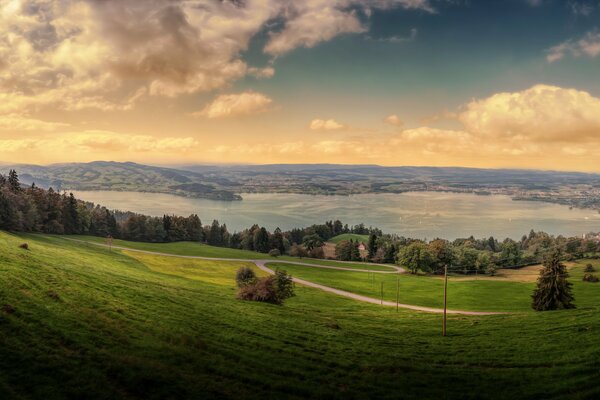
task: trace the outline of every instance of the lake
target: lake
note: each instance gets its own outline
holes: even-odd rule
[[[381,228],[385,233],[395,233],[408,237],[432,239],[438,237],[449,239],[468,236],[485,237],[492,235],[498,238],[510,237],[516,239],[528,233],[531,229],[572,236],[594,231],[600,231],[600,214],[593,210],[570,209],[566,206],[540,202],[514,201],[509,197],[500,195],[484,196],[470,194],[438,192],[414,192],[398,194],[363,194],[348,196],[305,195],[299,194],[242,194],[244,200],[233,202],[188,198],[166,194],[106,191],[73,191],[76,197],[114,209],[125,210],[161,217],[164,213],[188,216],[193,213],[198,214],[204,224],[210,224],[214,218],[226,224],[231,232],[247,228],[256,223],[271,230],[279,227],[284,230],[337,219],[350,225],[361,223]]]

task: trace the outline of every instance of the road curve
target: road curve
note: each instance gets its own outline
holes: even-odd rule
[[[111,248],[121,250],[168,257],[221,261],[252,262],[260,269],[270,274],[274,274],[273,270],[266,266],[266,264],[276,262],[320,268],[342,270],[358,272],[366,272],[386,274],[395,273],[405,273],[404,268],[385,264],[374,264],[393,268],[393,271],[381,271],[321,265],[283,260],[260,260],[212,257],[208,257],[184,255],[180,255],[136,249],[129,248],[121,246],[111,246]],[[386,306],[403,308],[417,311],[433,313],[444,313],[443,309],[392,302],[361,295],[312,282],[298,278],[293,278],[294,282],[301,285],[319,289],[326,292],[368,303]],[[502,312],[487,312],[456,310],[446,310],[447,314],[453,314],[478,316],[507,314]],[[102,243],[92,242],[71,238],[61,237],[66,240],[104,247],[110,247]]]

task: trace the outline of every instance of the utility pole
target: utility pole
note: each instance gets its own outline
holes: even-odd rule
[[[446,264],[444,271],[444,301],[443,322],[443,328],[442,333],[445,338],[446,335],[447,305],[447,281],[448,283],[447,270],[448,268]]]
[[[400,276],[400,272],[398,272],[397,277],[397,284],[396,303],[396,311],[399,312],[399,290]]]

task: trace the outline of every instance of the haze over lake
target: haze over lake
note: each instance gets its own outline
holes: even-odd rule
[[[451,239],[473,235],[477,237],[494,236],[499,238],[510,237],[517,239],[531,229],[545,231],[552,234],[575,235],[600,230],[600,214],[593,210],[570,209],[566,206],[540,202],[514,201],[508,196],[481,196],[477,195],[439,192],[416,192],[397,194],[364,194],[348,196],[336,196],[289,194],[242,194],[244,200],[232,202],[182,197],[167,194],[107,191],[75,191],[74,195],[84,200],[104,205],[111,209],[126,210],[160,217],[165,213],[180,215],[198,214],[205,225],[215,219],[226,223],[230,231],[238,231],[249,227],[255,223],[272,230],[279,226],[283,230],[311,225],[336,218],[350,225],[361,223],[381,228],[385,233],[395,233],[409,237],[432,239],[436,237]]]

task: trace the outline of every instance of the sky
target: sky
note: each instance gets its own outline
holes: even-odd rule
[[[555,169],[600,172],[600,0],[108,0],[0,0],[0,162],[41,164],[108,160],[167,165],[204,163],[213,164],[323,163]]]

